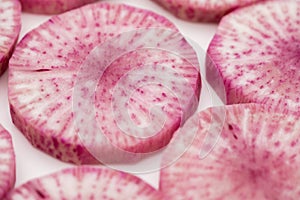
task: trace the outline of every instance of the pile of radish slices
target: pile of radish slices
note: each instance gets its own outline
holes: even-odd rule
[[[208,48],[206,66],[201,66],[194,48],[181,33],[173,21],[151,11],[111,1],[49,0],[0,0],[0,76],[8,69],[8,97],[12,121],[34,147],[63,162],[79,165],[29,181],[15,188],[15,156],[11,134],[0,125],[0,199],[12,200],[39,199],[124,199],[225,200],[272,200],[300,200],[300,5],[300,1],[292,0],[153,0],[180,18],[195,22],[218,22],[218,28]],[[155,188],[131,174],[111,169],[104,165],[117,164],[133,164],[158,152],[162,151],[159,188]],[[202,78],[207,80],[212,87],[223,85],[225,95],[220,88],[213,88],[221,98],[225,96],[224,105],[199,111],[198,107],[202,88]],[[38,14],[58,14],[29,32],[17,43],[21,27],[21,11]],[[206,74],[201,78],[200,67],[206,67]]]

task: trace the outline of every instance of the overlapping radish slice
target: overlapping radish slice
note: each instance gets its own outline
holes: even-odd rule
[[[215,66],[223,78],[227,94],[227,103],[231,104],[252,102],[265,104],[282,109],[285,113],[292,112],[300,113],[300,101],[299,97],[300,91],[300,75],[299,71],[300,63],[300,1],[286,0],[288,1],[269,1],[238,10],[223,18],[215,35],[208,49],[208,53]],[[208,80],[213,83],[216,80]]]
[[[21,8],[20,4],[18,0],[0,0],[0,77],[8,67],[8,62],[14,49],[16,43],[18,38],[21,27]]]
[[[96,120],[101,130],[107,137],[111,143],[121,149],[135,153],[145,153],[157,150],[167,144],[173,133],[182,123],[185,119],[195,111],[197,100],[201,88],[199,71],[190,61],[171,52],[161,49],[162,43],[155,43],[156,38],[166,43],[175,35],[179,34],[173,24],[164,18],[151,12],[121,4],[107,3],[94,4],[54,17],[36,29],[27,34],[17,47],[10,63],[9,84],[9,97],[12,117],[15,124],[34,146],[61,160],[79,164],[97,162],[87,150],[94,149],[99,152],[105,152],[107,157],[114,158],[111,148],[111,144],[99,145],[94,135],[85,135],[83,139],[93,140],[91,143],[82,143],[79,137],[83,128],[92,128],[86,123]],[[137,49],[131,49],[110,62],[101,77],[99,73],[103,68],[96,62],[105,61],[113,55],[117,46],[116,42],[122,33],[135,33],[126,41],[121,41],[119,45],[123,47],[129,47],[138,44]],[[76,102],[78,95],[73,96],[76,87],[80,91],[79,96],[84,95],[91,90],[95,90],[95,95],[88,109],[78,113],[76,109],[72,111],[72,106],[85,105],[90,102]],[[143,128],[155,121],[157,115],[164,116],[162,126],[155,129],[153,135],[149,134],[144,136],[136,135],[132,128]],[[159,45],[151,48],[143,47],[143,41],[146,35],[133,30],[155,30],[155,28],[161,29],[162,34],[153,35],[154,44]],[[97,54],[97,50],[91,51],[105,42],[115,44],[114,47],[105,48],[102,54]],[[186,41],[180,36],[177,47],[187,46]],[[171,35],[160,37],[166,31],[170,31]],[[188,53],[195,54],[194,50],[189,46]],[[153,106],[160,109],[157,114],[157,109],[152,110]],[[92,82],[94,85],[84,85]]]
[[[69,168],[44,177],[32,180],[24,184],[10,192],[6,199],[9,200],[25,200],[30,199],[39,200],[44,199],[67,200],[71,200],[75,199],[79,200],[100,199],[106,199],[115,200],[128,199],[137,200],[141,199],[150,200],[155,200],[162,199],[158,191],[157,191],[149,185],[140,179],[132,175],[112,170],[112,169],[101,167],[100,168],[83,166],[84,167]]]
[[[186,20],[193,21],[216,22],[220,20],[224,15],[233,10],[237,8],[245,6],[263,0],[242,0],[244,1],[238,0],[200,0],[202,1],[196,0],[153,0],[164,6],[168,10],[178,17]]]
[[[46,0],[48,1],[42,0],[20,0],[22,7],[23,11],[32,13],[45,14],[57,14],[62,13],[69,10],[77,8],[86,4],[92,3],[98,1],[96,0]]]
[[[2,199],[10,189],[14,186],[15,180],[15,156],[13,148],[12,141],[10,134],[0,125],[0,199]]]
[[[182,137],[174,141],[163,157],[167,161],[186,138],[195,136],[194,142],[191,146],[176,163],[166,168],[162,169],[161,174],[160,190],[166,197],[166,199],[191,199],[214,200],[220,199],[225,200],[235,200],[242,199],[246,200],[255,199],[265,200],[270,199],[283,199],[292,200],[300,198],[300,175],[299,171],[300,159],[299,155],[300,151],[300,138],[299,134],[300,130],[300,125],[299,116],[293,115],[288,116],[281,113],[272,112],[269,108],[263,107],[258,104],[242,104],[238,105],[225,106],[226,115],[226,119],[223,123],[219,115],[219,108],[212,108],[196,114],[188,121],[179,133],[174,135],[174,139]],[[200,152],[208,148],[204,145],[205,138],[210,137],[218,132],[210,132],[212,125],[221,132],[218,139],[210,140],[214,147],[205,157],[200,157]]]

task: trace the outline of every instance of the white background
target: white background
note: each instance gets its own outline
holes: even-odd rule
[[[31,179],[45,175],[73,165],[61,162],[34,148],[30,144],[23,136],[17,128],[12,124],[9,111],[9,107],[7,95],[7,71],[0,79],[0,122],[12,135],[15,149],[17,170],[16,173],[16,186],[17,186]],[[159,6],[149,0],[119,0],[116,2],[122,2],[154,11],[166,17],[176,24],[182,33],[197,43],[201,47],[206,50],[216,30],[217,24],[199,23],[193,23],[181,20],[176,18]],[[22,28],[19,40],[29,31],[37,26],[47,20],[51,16],[38,15],[23,13],[22,16]],[[140,177],[156,187],[158,186],[158,172],[145,174],[139,174]],[[208,96],[207,90],[204,88],[201,95],[202,101]]]

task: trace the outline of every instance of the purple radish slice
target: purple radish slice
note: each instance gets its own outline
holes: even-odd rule
[[[284,113],[293,112],[300,114],[300,74],[299,70],[300,64],[300,1],[286,0],[288,1],[270,1],[237,10],[223,18],[211,43],[208,50],[208,54],[217,71],[219,71],[223,79],[227,95],[227,104],[245,103],[249,102],[267,104],[274,108],[281,109]],[[209,82],[213,83],[215,80],[210,79]]]
[[[105,42],[93,50],[82,65],[77,77],[80,84],[76,83],[75,88],[73,105],[80,105],[74,109],[76,124],[80,124],[78,127],[82,141],[91,153],[103,163],[119,162],[124,159],[127,163],[145,157],[167,144],[172,134],[197,108],[199,95],[197,89],[200,85],[198,59],[194,50],[186,41],[180,33],[165,29],[155,28],[145,28],[124,33]],[[149,171],[153,166],[149,165],[141,170]],[[96,111],[93,116],[94,106],[96,101]],[[176,56],[184,54],[184,58]],[[99,89],[94,95],[95,88]],[[151,119],[147,118],[150,112]],[[158,145],[155,140],[161,141]],[[76,111],[80,111],[78,117]]]
[[[192,21],[213,22],[217,22],[226,14],[237,8],[245,6],[263,0],[242,0],[244,1],[238,0],[200,0],[202,1],[196,0],[154,0],[178,17],[185,20]]]
[[[9,192],[14,185],[15,183],[15,156],[13,148],[12,139],[9,133],[0,125],[0,199],[1,199],[5,196],[7,192]]]
[[[16,43],[18,38],[21,27],[21,6],[18,0],[0,0],[0,77],[8,67],[8,62],[14,49]]]
[[[86,4],[92,3],[98,1],[96,0],[46,0],[48,1],[42,0],[20,0],[20,1],[22,5],[22,10],[26,12],[41,14],[57,14],[62,13],[66,11],[80,7]]]
[[[102,167],[95,167],[81,166],[83,167],[68,168],[50,175],[29,181],[11,191],[6,198],[6,200],[22,200],[33,199],[37,200],[44,199],[67,200],[71,200],[75,199],[79,200],[100,199],[108,199],[112,200],[127,199],[136,199],[155,200],[162,199],[158,191],[157,191],[149,185],[140,179],[132,175]]]
[[[18,45],[10,62],[9,85],[9,98],[12,118],[14,123],[34,146],[61,160],[78,164],[98,162],[88,151],[78,136],[72,110],[73,99],[72,95],[78,72],[83,62],[94,47],[124,32],[145,28],[166,28],[176,32],[177,30],[172,23],[163,17],[148,11],[120,4],[108,3],[96,3],[53,17],[48,21],[26,35]],[[110,87],[117,83],[111,81],[119,77],[119,72],[125,72],[136,66],[134,60],[138,63],[148,63],[149,65],[161,62],[173,66],[174,58],[169,54],[159,51],[152,53],[156,60],[148,56],[151,50],[144,50],[124,56],[114,62],[111,67],[116,70],[106,74],[100,81],[97,91],[101,90],[101,81]],[[171,122],[167,129],[156,137],[149,138],[146,145],[141,145],[132,137],[122,137],[118,134],[112,137],[112,141],[127,151],[143,153],[159,149],[167,143],[181,120],[172,116],[172,109],[169,116]],[[184,60],[176,58],[179,65],[173,67],[180,69],[177,74],[170,74],[170,80],[175,80],[176,90],[185,91],[191,85],[197,95],[201,89],[199,72]],[[168,94],[162,95],[161,90],[157,89],[145,95],[150,95],[149,99],[159,96],[169,101]],[[180,85],[180,76],[184,76],[190,85]],[[186,113],[191,113],[194,108],[187,105]],[[144,111],[138,111],[135,106],[132,114],[139,114]],[[115,124],[107,124],[106,128],[115,127]],[[131,65],[129,59],[132,54],[133,60]],[[174,100],[173,106],[178,106]],[[121,66],[117,70],[116,66]],[[108,150],[107,155],[111,155]]]
[[[166,168],[162,169],[161,174],[160,189],[162,193],[166,195],[166,199],[172,199],[235,200],[242,199],[246,200],[255,199],[265,200],[270,199],[283,199],[292,200],[300,198],[300,175],[299,171],[300,159],[299,155],[300,151],[299,141],[300,124],[300,120],[299,116],[293,115],[288,116],[281,113],[273,113],[270,109],[259,104],[242,104],[226,106],[226,120],[222,124],[215,107],[196,114],[187,121],[180,133],[174,135],[174,139],[184,133],[186,138],[192,136],[194,130],[196,135],[192,145],[176,163]],[[220,129],[221,133],[212,150],[205,158],[200,159],[200,153],[201,149],[206,148],[203,143],[208,133],[210,127],[213,123],[218,124]],[[171,148],[162,156],[166,159],[173,154],[173,149]],[[181,143],[174,143],[171,147],[176,147]]]

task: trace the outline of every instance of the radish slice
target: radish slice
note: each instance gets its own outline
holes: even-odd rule
[[[46,0],[48,1],[42,0],[20,0],[22,7],[23,11],[32,13],[43,14],[57,14],[62,13],[69,10],[74,9],[89,3],[95,2],[98,0]]]
[[[218,108],[212,108],[196,114],[185,124],[181,131],[175,134],[172,144],[162,157],[167,160],[186,138],[196,136],[191,146],[176,163],[166,168],[162,169],[161,174],[160,189],[167,199],[190,199],[215,200],[219,199],[230,200],[235,200],[242,199],[246,200],[255,199],[265,200],[270,199],[285,199],[292,200],[300,198],[300,175],[299,171],[300,159],[299,133],[300,131],[300,117],[293,115],[288,116],[281,113],[274,113],[258,104],[245,104],[241,105],[234,105],[225,107],[226,113],[226,119],[223,123],[218,112]],[[213,141],[214,147],[206,157],[200,159],[200,152],[207,147],[203,143],[206,137],[210,137],[217,132],[210,132],[211,127],[219,125],[220,137]]]
[[[250,102],[268,104],[273,108],[282,109],[284,113],[293,112],[300,114],[300,74],[299,70],[300,64],[300,1],[271,1],[262,3],[238,10],[223,18],[215,35],[208,49],[208,53],[214,65],[220,73],[223,78],[226,91],[228,104],[242,103],[246,103]],[[208,82],[215,82],[211,78]]]
[[[12,140],[10,135],[0,124],[0,199],[2,199],[10,189],[14,186],[15,182],[15,156],[13,148]]]
[[[75,86],[75,94],[73,95],[76,120],[82,141],[91,153],[103,163],[108,163],[124,161],[128,162],[147,157],[156,150],[165,146],[174,132],[195,110],[198,104],[198,99],[195,94],[199,78],[196,67],[198,60],[193,48],[186,42],[180,33],[164,29],[155,28],[153,29],[147,28],[124,33],[102,44],[91,52],[82,66],[77,78],[78,82]],[[153,166],[149,165],[141,170],[149,171]],[[176,55],[184,55],[188,60],[183,60]],[[99,90],[94,95],[95,87]],[[96,103],[96,110],[92,105]],[[187,61],[195,62],[193,64]]]
[[[244,1],[238,0],[200,0],[202,1],[196,0],[154,0],[178,17],[190,21],[195,21],[214,22],[218,21],[226,14],[237,8],[245,6],[263,0],[242,0]]]
[[[21,8],[20,4],[18,0],[0,0],[0,77],[8,67],[8,62],[14,49],[16,43],[18,38],[21,27]]]
[[[136,199],[155,200],[162,199],[158,191],[157,191],[149,185],[140,179],[132,175],[112,170],[112,169],[101,167],[101,168],[82,166],[84,167],[71,168],[40,178],[28,182],[15,189],[7,196],[6,200],[22,200],[33,199],[37,200],[44,199],[67,200],[71,200],[75,199],[79,200],[98,199],[108,199],[112,200],[127,199]]]
[[[10,63],[9,86],[9,96],[12,118],[16,125],[34,146],[61,160],[78,164],[98,162],[88,151],[105,152],[105,156],[119,162],[120,157],[114,157],[115,153],[111,148],[113,144],[124,151],[136,153],[146,153],[158,150],[168,143],[173,133],[196,109],[197,102],[201,87],[199,69],[188,61],[197,59],[196,54],[181,36],[175,38],[180,45],[170,47],[187,47],[185,51],[189,60],[162,49],[163,43],[154,43],[158,40],[167,42],[175,35],[180,35],[174,25],[163,17],[148,11],[120,4],[108,3],[97,3],[52,18],[47,22],[25,36],[23,40],[18,45]],[[105,61],[113,55],[118,45],[138,47],[110,62],[102,77],[98,73],[102,68],[98,69],[98,61]],[[88,128],[94,129],[87,124],[90,120],[99,122],[97,124],[112,144],[106,144],[100,144],[94,134],[88,135],[81,132]],[[157,121],[155,116],[162,116],[166,118],[157,118],[163,120],[162,126],[152,130],[154,134],[138,135],[131,131],[141,127],[146,127]],[[142,48],[146,33],[156,28],[160,30],[165,28],[161,34],[150,37],[157,48]],[[83,95],[92,90],[95,94],[96,101],[89,103]],[[116,43],[121,33],[133,33],[127,40]],[[78,113],[76,109],[71,110],[78,105],[86,105],[88,103],[88,109]],[[102,53],[97,53],[97,49],[101,48],[101,44],[115,44],[106,47]],[[84,97],[82,102],[76,101],[78,97],[76,93],[79,85],[79,97]],[[80,88],[82,84],[89,84],[92,80],[94,85]],[[168,80],[170,84],[165,87],[163,80]],[[161,35],[167,31],[171,33],[167,36]],[[135,33],[136,29],[146,31]],[[125,157],[123,161],[129,162]]]

